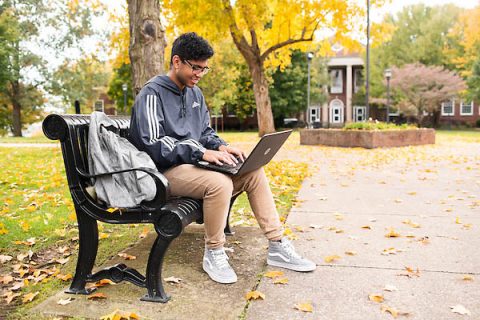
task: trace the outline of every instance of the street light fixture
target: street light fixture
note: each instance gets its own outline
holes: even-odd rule
[[[392,72],[391,69],[385,69],[384,74],[385,77],[387,82],[387,96],[386,115],[386,122],[389,123],[389,118],[390,100],[390,80],[392,76]]]
[[[123,85],[122,83],[122,88],[124,96],[124,104],[122,112],[123,115],[126,109],[127,101],[127,94],[128,86],[125,82]]]
[[[370,115],[369,96],[369,92],[370,82],[369,84],[370,76],[370,0],[367,0],[367,30],[366,55],[366,69],[365,90],[366,118],[369,119]]]
[[[311,62],[314,56],[315,55],[311,52],[308,52],[307,55],[307,65],[308,69],[307,84],[307,109],[306,116],[307,124],[307,128],[310,128],[311,124],[310,123],[310,117],[309,113],[310,101],[310,68]]]

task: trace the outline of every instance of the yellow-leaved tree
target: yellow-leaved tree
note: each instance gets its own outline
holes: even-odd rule
[[[450,56],[450,60],[463,77],[467,78],[471,75],[473,63],[477,60],[480,49],[480,4],[474,8],[467,9],[459,15],[457,23],[451,31],[449,36],[457,40],[459,45],[455,46],[447,46],[445,50],[446,55]]]
[[[357,6],[354,1],[342,0],[328,0],[320,1],[298,0],[266,0],[257,2],[244,0],[199,0],[194,3],[184,0],[165,0],[162,8],[168,23],[167,31],[172,30],[179,32],[194,31],[206,38],[211,42],[224,41],[225,37],[229,36],[247,64],[252,79],[258,118],[259,136],[275,131],[269,93],[269,86],[266,74],[267,68],[283,67],[289,64],[291,51],[295,49],[308,50],[311,43],[317,36],[334,38],[343,36],[356,28],[360,30],[357,17],[364,15],[365,10]]]

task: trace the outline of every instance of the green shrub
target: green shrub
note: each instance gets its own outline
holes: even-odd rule
[[[476,127],[479,128],[480,128],[480,119],[477,119],[476,123]]]
[[[394,123],[378,122],[353,122],[345,125],[343,129],[346,130],[395,130],[416,129],[417,127],[418,126],[411,124],[404,124],[398,125]]]

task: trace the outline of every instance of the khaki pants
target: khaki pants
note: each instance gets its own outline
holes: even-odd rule
[[[238,176],[229,176],[225,174],[200,168],[190,164],[183,164],[171,168],[162,174],[169,180],[171,195],[176,196],[184,196],[196,199],[203,199],[203,205],[205,236],[205,240],[207,248],[215,248],[222,247],[225,242],[224,228],[226,224],[231,196],[246,190],[253,212],[265,236],[270,240],[279,240],[283,233],[282,226],[277,212],[272,194],[263,167],[254,171]]]

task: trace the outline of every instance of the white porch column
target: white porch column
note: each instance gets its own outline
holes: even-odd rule
[[[352,65],[348,63],[346,70],[346,108],[345,112],[346,118],[345,118],[347,123],[348,122],[352,121],[352,95],[353,89],[352,91],[353,86],[352,73]]]
[[[329,121],[328,107],[328,103],[326,101],[321,107],[321,118],[322,126],[324,126],[324,127],[328,125]]]

